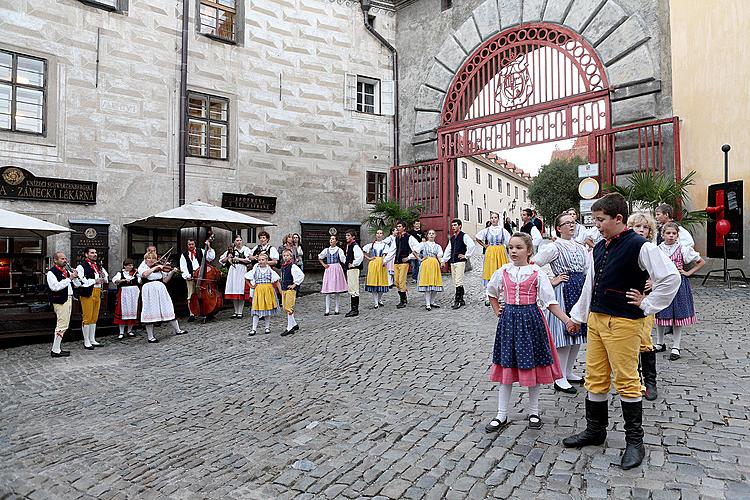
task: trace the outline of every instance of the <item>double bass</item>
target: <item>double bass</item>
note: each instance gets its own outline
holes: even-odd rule
[[[204,255],[199,269],[193,270],[193,278],[195,282],[195,290],[190,300],[190,310],[196,312],[199,316],[204,318],[218,311],[223,306],[223,296],[218,287],[218,281],[221,275],[220,271],[215,267],[207,262],[207,253],[209,249],[209,242],[213,241],[215,235],[211,234],[204,246]]]

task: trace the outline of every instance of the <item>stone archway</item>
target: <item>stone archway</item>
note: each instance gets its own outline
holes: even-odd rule
[[[414,104],[402,112],[401,130],[414,131],[401,142],[403,160],[424,161],[438,158],[437,132],[447,94],[459,70],[479,46],[503,30],[526,23],[546,22],[559,24],[578,34],[595,50],[605,69],[609,85],[612,104],[611,125],[619,125],[656,117],[659,113],[656,96],[661,90],[660,72],[651,42],[660,40],[660,34],[646,28],[646,24],[629,6],[627,0],[562,0],[556,1],[530,0],[487,0],[474,9],[462,24],[446,37],[427,68],[422,69],[416,95],[403,100]],[[671,109],[661,114],[670,114]]]

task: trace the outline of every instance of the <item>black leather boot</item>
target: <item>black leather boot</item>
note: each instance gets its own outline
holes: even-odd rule
[[[603,444],[606,438],[608,421],[608,401],[591,401],[587,398],[585,401],[586,417],[587,425],[584,431],[564,439],[562,444],[566,447],[579,447]]]
[[[656,353],[653,351],[640,352],[640,360],[642,376],[645,388],[646,388],[645,394],[645,398],[650,401],[656,400],[658,396],[656,378],[657,380],[656,361]]]
[[[456,287],[454,299],[454,304],[450,307],[455,310],[456,309],[460,308],[459,301],[459,288],[461,287]]]
[[[345,313],[345,317],[351,317],[358,316],[359,312],[359,297],[357,296],[355,297],[351,297],[351,309],[346,315]]]
[[[634,402],[629,402],[621,401],[624,422],[626,446],[621,458],[621,468],[625,470],[631,469],[640,465],[645,455],[645,448],[643,442],[644,432],[642,426],[642,401]]]
[[[459,287],[459,307],[462,307],[466,305],[464,299],[464,287],[462,286]]]
[[[407,303],[407,301],[406,292],[403,292],[399,291],[400,302],[398,303],[396,307],[400,309],[406,307]]]

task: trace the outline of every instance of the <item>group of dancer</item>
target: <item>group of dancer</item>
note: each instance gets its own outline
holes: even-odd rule
[[[621,467],[626,470],[640,465],[644,457],[642,417],[642,395],[650,400],[657,399],[655,352],[664,351],[664,328],[672,327],[674,343],[670,355],[672,361],[680,358],[679,343],[682,328],[696,322],[689,277],[705,264],[685,236],[680,242],[680,233],[686,231],[671,219],[671,207],[663,205],[657,211],[663,241],[656,245],[656,220],[648,213],[629,214],[627,201],[620,194],[608,194],[593,204],[592,211],[597,229],[596,233],[578,227],[575,213],[561,213],[555,221],[556,239],[535,253],[531,235],[517,232],[511,236],[508,247],[510,262],[494,272],[486,287],[493,310],[499,316],[489,379],[500,383],[497,415],[485,426],[486,432],[496,432],[509,425],[508,410],[513,382],[529,388],[528,427],[536,429],[542,427],[538,402],[541,384],[552,384],[556,390],[568,393],[578,392],[570,383],[585,383],[586,430],[562,440],[565,447],[578,447],[604,444],[608,423],[608,397],[613,373],[615,388],[620,397],[625,424],[626,446],[621,458]],[[585,379],[572,371],[579,349],[586,343]],[[657,326],[657,344],[652,343],[650,335],[655,321]],[[552,269],[551,279],[541,268],[548,264]],[[589,253],[587,240],[598,239]]]

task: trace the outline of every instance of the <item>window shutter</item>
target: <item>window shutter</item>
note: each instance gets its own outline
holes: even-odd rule
[[[395,114],[394,101],[394,92],[395,86],[394,81],[381,81],[381,115],[392,116]]]
[[[356,110],[357,88],[357,74],[345,74],[345,97],[344,108],[347,110]]]

